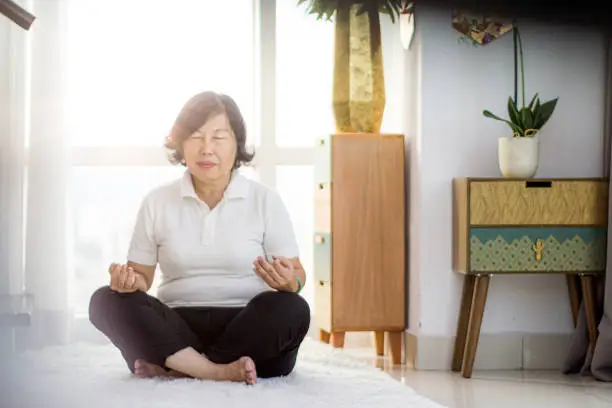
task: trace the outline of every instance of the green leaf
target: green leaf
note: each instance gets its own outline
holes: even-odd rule
[[[558,98],[552,100],[544,103],[539,107],[538,111],[539,119],[536,125],[539,131],[548,121],[552,115],[556,107],[557,102]]]
[[[395,23],[395,17],[397,14],[398,18],[401,14],[401,11],[399,2],[387,1],[387,8],[389,9],[392,22],[393,23]]]
[[[483,115],[486,117],[491,118],[496,120],[505,122],[510,123],[509,121],[498,116],[487,110],[483,110]]]
[[[534,125],[532,111],[527,108],[522,108],[520,112],[520,115],[523,129],[527,130],[528,129],[532,129]]]
[[[519,113],[516,108],[516,105],[512,97],[509,97],[508,102],[508,111],[509,117],[511,122],[519,126],[522,126],[522,121],[520,120]]]
[[[541,106],[539,98],[536,101],[533,111],[534,124],[535,128],[539,130],[540,129],[539,124],[541,120],[541,111],[540,113]]]
[[[536,93],[532,99],[529,105],[528,106],[529,110],[533,112],[533,110],[535,106],[536,100],[538,100],[538,93]]]
[[[514,131],[512,132],[517,132],[522,135],[523,133],[521,127],[505,119],[499,117],[487,110],[483,110],[483,115],[486,117],[494,119],[500,121],[505,122]]]
[[[394,24],[403,11],[413,11],[413,3],[406,0],[351,0],[350,5],[358,5],[358,14],[362,14],[370,11],[376,11],[382,14],[388,14]],[[305,6],[309,14],[316,15],[317,20],[331,20],[336,10],[343,4],[338,0],[297,0],[297,6]]]

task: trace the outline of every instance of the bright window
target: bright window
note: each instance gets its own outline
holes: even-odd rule
[[[277,20],[276,63],[276,88],[277,92],[276,127],[277,143],[280,148],[296,148],[313,147],[316,140],[335,131],[333,116],[332,101],[334,29],[333,23],[317,20],[314,16],[305,14],[305,8],[296,6],[297,1],[276,1]]]
[[[196,0],[71,0],[68,29],[69,124],[74,146],[161,146],[178,112],[189,97],[204,90],[213,90],[229,94],[237,101],[250,127],[248,133],[252,138],[254,118],[254,83],[253,0],[216,1]]]

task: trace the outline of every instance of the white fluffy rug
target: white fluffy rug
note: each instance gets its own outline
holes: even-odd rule
[[[204,382],[185,379],[176,380],[140,379],[131,376],[118,351],[111,346],[90,344],[80,344],[70,347],[56,347],[28,353],[25,362],[18,365],[23,369],[17,371],[16,364],[11,364],[11,375],[12,387],[0,391],[0,406],[21,407],[68,408],[78,407],[89,408],[156,408],[160,407],[179,408],[195,407],[244,408],[264,407],[269,408],[305,408],[330,407],[373,408],[377,405],[387,408],[440,408],[440,405],[418,395],[410,388],[393,379],[387,374],[331,346],[308,340],[303,344],[295,371],[289,377],[261,380],[254,387],[236,383]],[[8,402],[9,394],[14,399]]]

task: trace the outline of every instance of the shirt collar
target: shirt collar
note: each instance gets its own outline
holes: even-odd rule
[[[246,198],[248,193],[249,187],[247,179],[235,170],[231,174],[230,182],[225,192],[224,197],[229,199],[238,198]],[[192,197],[198,199],[197,195],[194,188],[190,171],[186,170],[182,177],[180,185],[181,197]]]

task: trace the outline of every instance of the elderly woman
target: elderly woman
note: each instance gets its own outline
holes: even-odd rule
[[[98,289],[91,297],[89,313],[91,323],[112,341],[121,352],[130,370],[139,377],[175,376],[224,381],[238,381],[253,385],[258,377],[263,378],[287,375],[293,370],[299,347],[309,329],[310,313],[308,305],[299,293],[307,280],[298,256],[298,249],[290,217],[279,195],[273,190],[238,174],[237,169],[254,158],[247,152],[245,124],[239,108],[230,97],[206,91],[191,98],[179,113],[165,146],[171,151],[171,162],[187,167],[183,177],[169,184],[160,186],[146,195],[139,210],[127,258],[127,263],[110,265],[110,285]],[[152,284],[157,263],[163,277],[156,298],[147,294]]]

